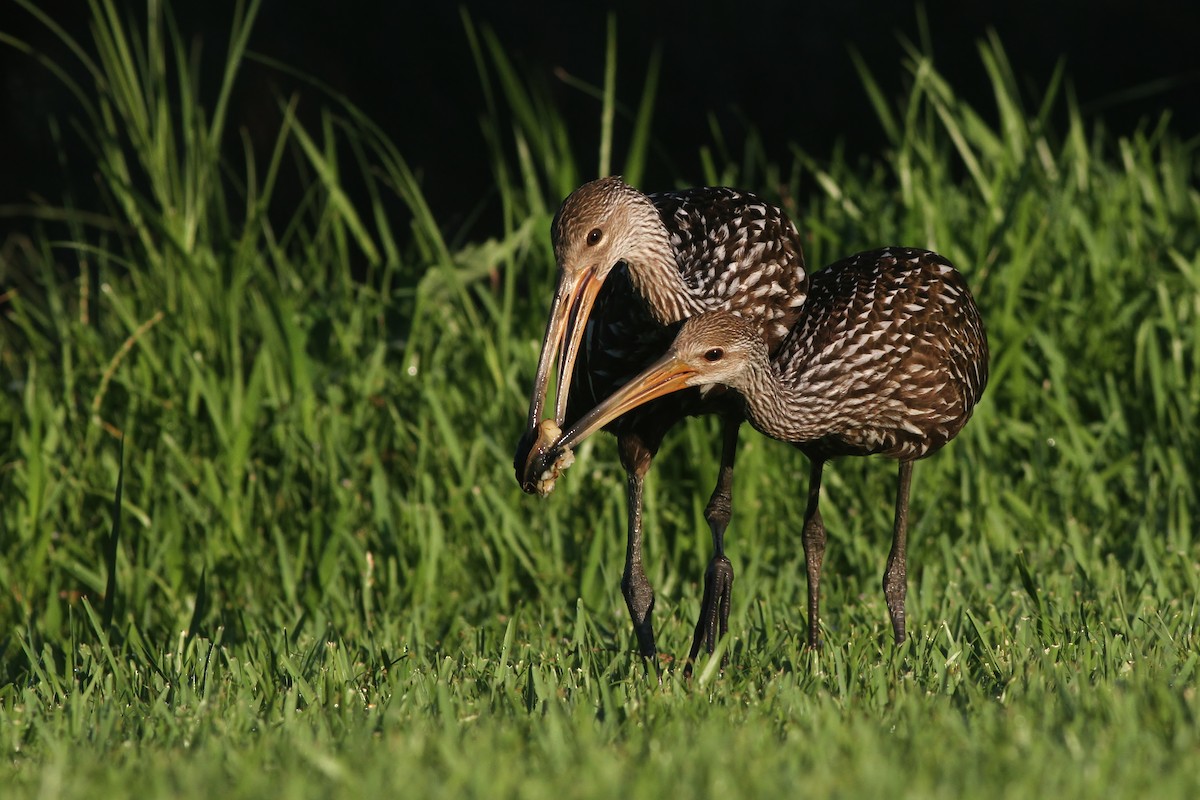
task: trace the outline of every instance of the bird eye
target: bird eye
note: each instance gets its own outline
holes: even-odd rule
[[[603,236],[602,230],[598,228],[594,228],[588,233],[586,241],[588,246],[594,246],[600,242]]]
[[[714,348],[709,350],[704,354],[704,358],[709,362],[715,362],[721,360],[724,354],[722,349],[718,348]]]

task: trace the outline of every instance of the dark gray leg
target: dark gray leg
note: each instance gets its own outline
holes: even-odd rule
[[[685,676],[690,676],[693,663],[702,648],[708,653],[712,653],[717,641],[727,633],[734,572],[731,563],[724,553],[723,539],[732,514],[732,488],[734,464],[741,417],[728,417],[723,420],[721,462],[717,482],[705,511],[705,517],[711,529],[714,554],[706,570],[704,591],[700,613],[695,629],[694,638],[684,671]]]
[[[826,531],[818,508],[824,460],[815,458],[811,460],[810,479],[808,489],[808,502],[802,535],[802,539],[806,562],[808,593],[808,647],[815,650],[821,647],[819,610],[820,578],[827,537]]]
[[[627,500],[628,520],[626,561],[622,581],[622,590],[633,624],[641,656],[653,660],[657,654],[651,617],[654,604],[654,592],[645,574],[642,558],[642,512],[644,479],[654,455],[653,451],[636,434],[619,437],[618,446],[621,462],[627,473]]]
[[[906,546],[908,503],[913,461],[901,461],[899,467],[899,479],[896,500],[895,518],[892,545],[882,583],[884,593],[894,633],[894,639],[897,646],[905,641],[906,565]]]

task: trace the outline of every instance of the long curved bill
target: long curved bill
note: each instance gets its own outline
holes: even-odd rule
[[[532,476],[547,468],[547,462],[563,451],[571,449],[595,432],[623,414],[661,396],[690,387],[689,380],[698,374],[695,369],[682,362],[673,353],[668,353],[611,395],[585,415],[551,444],[534,455],[527,465],[524,481],[528,483]]]
[[[532,446],[534,433],[542,420],[547,401],[550,375],[556,360],[558,365],[556,395],[553,421],[560,426],[565,416],[571,374],[578,355],[587,320],[603,281],[598,275],[599,267],[591,267],[577,272],[561,271],[549,315],[531,397],[525,434],[518,448],[517,462],[523,466],[522,447]]]

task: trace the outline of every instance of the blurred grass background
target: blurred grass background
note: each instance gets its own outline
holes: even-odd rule
[[[481,136],[501,214],[493,237],[460,237],[438,223],[415,163],[346,96],[311,79],[327,100],[315,121],[302,121],[293,96],[277,98],[281,124],[265,159],[227,109],[246,60],[306,76],[248,48],[259,3],[237,3],[226,42],[207,42],[203,57],[225,60],[219,83],[202,83],[196,54],[166,5],[150,1],[147,22],[133,22],[114,0],[90,0],[91,35],[77,40],[29,1],[15,2],[60,38],[73,61],[67,69],[0,27],[0,40],[58,75],[78,103],[69,119],[46,119],[49,137],[83,136],[96,204],[65,196],[3,209],[15,229],[0,250],[0,738],[4,782],[22,796],[199,795],[345,796],[407,788],[424,794],[546,796],[772,793],[804,783],[814,794],[892,791],[911,796],[1136,793],[1152,780],[1165,797],[1195,795],[1197,618],[1196,474],[1200,473],[1200,203],[1197,137],[1159,116],[1118,137],[1083,117],[1064,72],[1028,91],[996,37],[978,43],[991,103],[971,106],[919,45],[896,52],[909,89],[893,98],[859,58],[862,87],[888,144],[879,154],[769,149],[758,136],[726,137],[718,125],[675,184],[732,184],[783,204],[804,232],[811,266],[887,242],[938,249],[964,270],[983,312],[993,350],[992,379],[983,403],[959,440],[914,472],[908,645],[892,648],[879,583],[890,527],[893,465],[863,458],[834,463],[826,481],[825,651],[804,652],[803,560],[798,540],[806,466],[797,451],[747,432],[740,450],[730,553],[738,573],[726,674],[705,663],[690,687],[669,668],[661,687],[636,656],[618,586],[624,545],[624,487],[610,438],[587,443],[549,501],[522,496],[510,472],[555,271],[547,227],[560,199],[585,179],[612,171],[640,183],[654,154],[660,61],[652,58],[640,97],[616,97],[616,26],[596,96],[599,149],[583,153],[543,86],[517,68],[498,35],[464,15],[463,57],[472,59],[484,97]],[[662,649],[678,653],[689,641],[709,545],[702,510],[718,463],[715,425],[695,419],[669,437],[647,488],[648,555]]]

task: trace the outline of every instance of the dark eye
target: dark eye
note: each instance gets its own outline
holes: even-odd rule
[[[594,228],[588,233],[586,241],[588,246],[594,246],[600,242],[603,236],[602,230],[598,228]]]
[[[724,354],[723,350],[720,348],[714,348],[709,350],[704,354],[704,358],[709,362],[715,362],[721,360]]]

